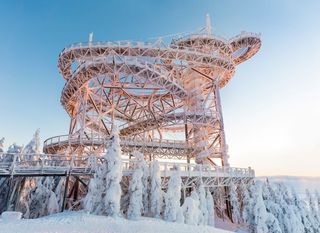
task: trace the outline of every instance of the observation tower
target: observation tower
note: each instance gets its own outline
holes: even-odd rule
[[[95,42],[91,33],[88,42],[74,44],[64,49],[59,55],[58,68],[66,82],[61,95],[61,104],[70,116],[70,126],[68,134],[47,139],[44,143],[44,152],[48,154],[59,154],[66,153],[71,155],[94,154],[103,154],[112,127],[118,126],[120,135],[123,154],[130,156],[134,150],[140,151],[150,160],[157,158],[183,160],[193,163],[229,166],[227,152],[220,97],[220,89],[226,86],[234,75],[236,66],[247,60],[257,53],[261,45],[260,35],[252,33],[243,32],[231,39],[227,39],[214,35],[211,31],[211,23],[208,15],[206,27],[198,32],[185,35],[174,36],[168,44],[160,38],[151,42],[119,41]]]

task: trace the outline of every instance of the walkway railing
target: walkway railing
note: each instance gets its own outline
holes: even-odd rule
[[[94,155],[90,156],[70,156],[62,154],[24,154],[0,153],[0,176],[30,176],[53,175],[63,175],[67,174],[80,175],[90,175],[94,173],[98,163],[100,165],[104,158],[102,157],[98,157]],[[185,163],[181,163],[165,162],[159,161],[161,176],[168,177],[176,167],[179,167],[181,172],[181,177],[192,177],[196,176],[211,177],[255,177],[254,171],[250,168],[245,168],[223,167]],[[123,169],[123,173],[125,176],[131,174],[134,169],[134,160],[126,159],[122,159]],[[150,168],[151,162],[146,162]]]
[[[101,145],[107,142],[108,138],[102,137],[98,135],[95,135],[91,137],[81,136],[63,135],[52,137],[44,141],[44,147],[47,147],[59,145],[59,146],[64,145],[80,144],[89,145]],[[184,141],[180,140],[153,139],[152,141],[148,141],[144,140],[134,139],[127,137],[121,137],[120,142],[121,146],[136,147],[160,147],[160,148],[164,147],[176,149],[191,149]]]

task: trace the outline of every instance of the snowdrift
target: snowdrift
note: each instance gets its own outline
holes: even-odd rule
[[[4,219],[0,219],[0,232],[3,233],[150,233],[161,233],[165,232],[176,233],[182,232],[205,233],[229,233],[231,232],[218,229],[208,226],[197,226],[166,222],[162,220],[151,218],[142,218],[137,221],[132,221],[121,218],[116,218],[93,215],[81,211],[79,212],[66,212],[49,216],[36,219],[24,219],[13,221],[5,221]]]

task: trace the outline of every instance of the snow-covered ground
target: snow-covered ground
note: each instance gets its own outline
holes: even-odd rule
[[[164,233],[162,232],[171,233],[187,232],[198,233],[231,233],[228,231],[222,230],[207,226],[196,226],[184,224],[172,223],[152,218],[143,218],[138,221],[133,221],[120,218],[115,219],[110,217],[92,215],[81,211],[79,212],[66,212],[36,219],[25,219],[8,221],[0,220],[0,232],[3,233],[150,233]]]

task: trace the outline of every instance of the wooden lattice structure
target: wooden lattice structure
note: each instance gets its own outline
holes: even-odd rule
[[[44,153],[68,153],[73,155],[94,154],[101,154],[105,147],[104,143],[115,124],[119,127],[123,150],[128,155],[134,150],[139,150],[148,158],[152,159],[156,157],[164,158],[183,159],[188,162],[193,161],[200,164],[205,164],[229,166],[225,138],[219,90],[226,86],[234,74],[236,66],[250,58],[259,50],[261,43],[259,35],[245,32],[229,40],[212,35],[209,20],[206,29],[198,33],[174,38],[167,44],[161,39],[150,42],[119,41],[111,42],[93,42],[91,35],[89,42],[74,44],[64,49],[59,56],[58,66],[61,74],[66,81],[61,97],[61,102],[71,119],[69,135],[50,138],[44,142]]]

